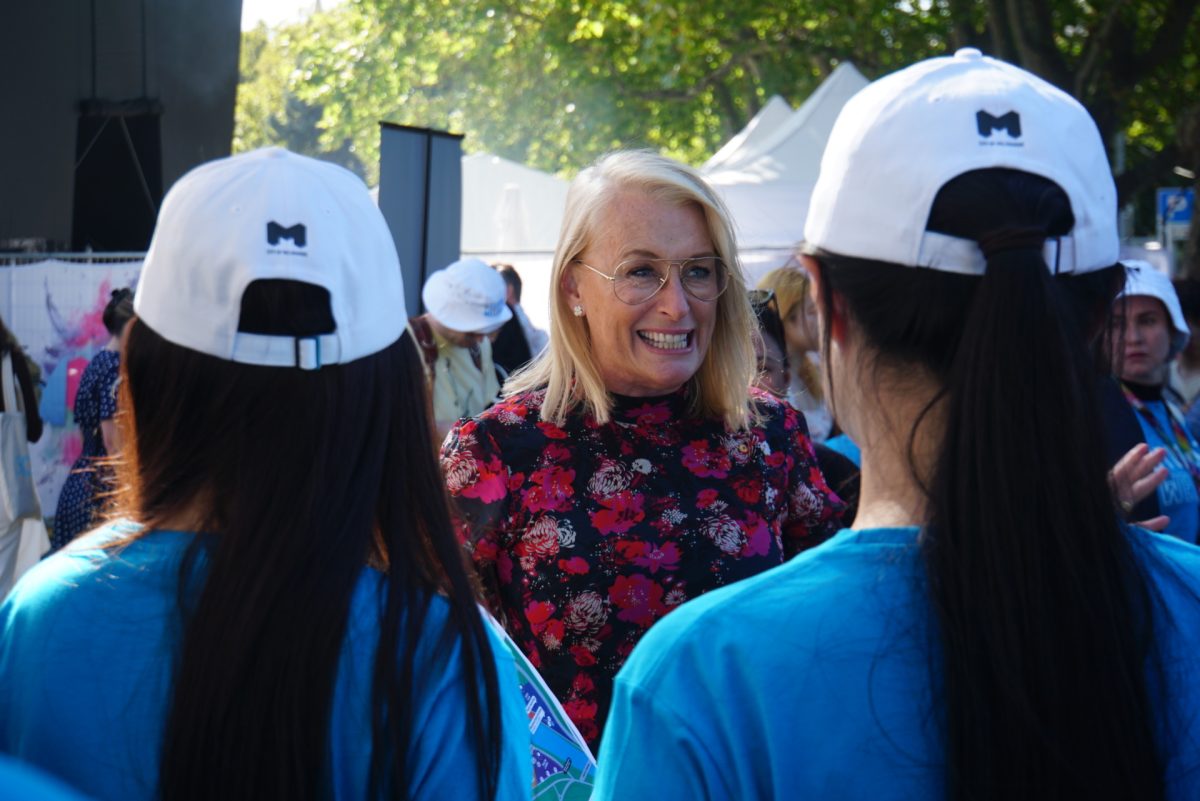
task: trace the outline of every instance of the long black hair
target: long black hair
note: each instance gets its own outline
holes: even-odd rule
[[[1058,185],[1011,169],[968,172],[945,185],[933,205],[927,229],[977,241],[987,256],[987,272],[980,278],[817,253],[826,310],[837,295],[881,364],[923,367],[941,388],[916,425],[933,413],[945,423],[932,470],[916,477],[928,496],[929,515],[919,540],[942,654],[933,667],[944,737],[947,798],[963,801],[1039,798],[1163,799],[1164,777],[1147,666],[1154,662],[1153,593],[1132,544],[1119,524],[1108,485],[1093,367],[1086,348],[1124,277],[1118,266],[1079,276],[1052,276],[1042,255],[1045,239],[1068,232],[1075,223],[1069,201]],[[828,350],[831,315],[826,315],[824,339]]]
[[[318,799],[328,784],[330,715],[352,593],[367,568],[382,572],[379,632],[371,692],[373,742],[369,782],[371,798],[405,797],[412,774],[407,758],[413,739],[413,688],[421,683],[414,660],[417,642],[438,642],[439,654],[458,646],[466,676],[467,726],[475,745],[474,776],[482,797],[494,797],[498,780],[500,721],[496,670],[459,546],[453,534],[440,472],[433,456],[420,359],[408,334],[376,355],[314,371],[239,365],[174,345],[135,319],[122,360],[127,456],[121,467],[124,511],[149,529],[183,515],[194,520],[200,530],[180,568],[181,639],[162,744],[159,790],[161,799]],[[253,333],[303,336],[328,332],[334,327],[326,290],[292,282],[263,281],[250,285],[244,298],[240,329]],[[438,593],[451,609],[443,630],[427,629],[424,612]]]

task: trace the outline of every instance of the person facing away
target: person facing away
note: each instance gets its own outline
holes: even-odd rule
[[[34,380],[21,345],[0,318],[0,356],[7,356],[11,371],[8,378],[12,381],[16,408],[5,408],[4,395],[0,392],[0,412],[19,413],[25,417],[25,438],[30,443],[38,442],[43,432],[43,422],[39,414]],[[0,598],[4,598],[12,584],[20,549],[24,518],[9,519],[6,515],[5,525],[0,528]],[[0,470],[17,470],[17,464],[0,464]]]
[[[1187,344],[1190,334],[1175,291],[1169,279],[1145,261],[1125,261],[1126,282],[1112,309],[1110,343],[1112,372],[1119,378],[1124,399],[1136,415],[1142,439],[1150,448],[1161,448],[1166,452],[1162,465],[1169,474],[1156,491],[1159,512],[1170,519],[1164,532],[1195,544],[1200,523],[1200,447],[1188,429],[1181,409],[1168,384],[1170,365]]]
[[[394,305],[404,297],[399,261],[388,228],[360,180],[336,166],[272,147],[203,164],[180,179],[165,197],[140,280],[122,361],[121,422],[127,445],[119,469],[121,519],[86,535],[30,570],[0,609],[0,752],[20,758],[97,799],[526,799],[531,782],[528,731],[514,668],[480,614],[449,521],[439,472],[433,459],[419,353]]]
[[[492,335],[492,351],[494,362],[506,375],[510,375],[523,366],[544,349],[548,340],[547,334],[533,325],[521,305],[522,279],[513,265],[505,263],[492,265],[504,280],[506,287],[506,303],[513,316]]]
[[[477,414],[494,403],[500,388],[488,336],[511,318],[512,313],[505,303],[505,282],[495,271],[480,259],[466,258],[428,276],[422,291],[422,300],[428,312],[409,321],[422,352],[431,394],[437,441],[441,441],[456,420]]]
[[[754,379],[753,320],[729,216],[717,194],[693,169],[650,151],[620,151],[604,157],[576,176],[568,191],[564,225],[552,268],[550,345],[540,358],[506,382],[504,399],[482,414],[457,424],[443,444],[441,459],[457,525],[490,604],[593,748],[602,735],[614,675],[641,636],[688,599],[763,571],[830,536],[838,528],[842,503],[820,473],[802,417],[784,403],[750,386]]]
[[[716,799],[1058,799],[1186,801],[1200,795],[1200,548],[1120,522],[1107,471],[1086,344],[1100,331],[1120,282],[1115,188],[1097,127],[1077,100],[1025,71],[968,49],[917,64],[874,82],[848,101],[831,131],[805,227],[806,264],[813,278],[834,413],[862,450],[862,487],[854,526],[776,569],[688,603],[648,632],[619,674],[593,798]]]
[[[82,440],[81,451],[60,491],[51,534],[51,551],[58,550],[98,523],[105,503],[109,500],[114,489],[112,471],[107,461],[108,457],[116,455],[119,447],[119,436],[115,418],[117,407],[117,386],[120,364],[120,353],[125,334],[133,318],[133,291],[127,288],[113,290],[102,315],[102,320],[109,337],[108,342],[89,362],[81,377],[74,404],[74,421],[79,428]]]

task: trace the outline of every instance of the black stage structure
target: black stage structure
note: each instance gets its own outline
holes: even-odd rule
[[[6,103],[5,125],[0,126],[0,251],[138,251],[146,249],[161,196],[179,176],[198,163],[230,153],[238,76],[241,0],[41,0],[0,3],[0,95]]]

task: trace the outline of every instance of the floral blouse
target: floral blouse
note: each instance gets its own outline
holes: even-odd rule
[[[454,503],[455,525],[472,557],[489,604],[553,690],[590,745],[596,747],[608,709],[614,676],[645,631],[657,620],[692,597],[776,566],[795,553],[824,541],[839,529],[842,504],[821,475],[801,416],[763,393],[755,395],[764,421],[761,426],[730,434],[721,420],[686,418],[684,392],[657,398],[616,398],[611,422],[600,426],[589,416],[577,414],[562,428],[538,419],[544,391],[507,398],[475,418],[458,422],[442,447],[441,462]]]

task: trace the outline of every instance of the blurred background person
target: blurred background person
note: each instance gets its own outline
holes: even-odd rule
[[[551,273],[551,343],[540,358],[508,381],[505,398],[480,416],[457,424],[442,449],[442,462],[461,537],[468,547],[489,602],[593,748],[601,737],[614,675],[645,631],[690,598],[766,570],[829,536],[839,525],[842,504],[820,475],[802,416],[764,393],[754,392],[753,319],[729,219],[722,201],[694,170],[650,151],[625,151],[606,156],[578,175],[568,191],[564,225]]]
[[[82,450],[72,467],[59,496],[51,534],[52,551],[64,547],[80,534],[97,524],[114,488],[112,469],[106,460],[119,452],[120,439],[115,418],[117,410],[117,385],[120,369],[120,355],[125,334],[134,314],[132,289],[114,289],[101,317],[110,337],[104,348],[93,357],[81,376],[74,403],[74,419],[82,438]]]
[[[422,291],[422,300],[427,312],[409,321],[423,355],[432,399],[437,442],[440,443],[456,420],[478,414],[496,401],[500,386],[492,354],[492,346],[489,336],[513,316],[505,302],[506,285],[498,273],[480,259],[469,258],[458,261],[428,276]]]
[[[527,363],[544,349],[548,340],[548,335],[533,325],[521,305],[522,279],[512,264],[501,263],[492,265],[504,280],[506,287],[506,303],[513,316],[492,335],[492,348],[493,360],[506,377]]]
[[[25,519],[40,519],[41,511],[29,463],[28,444],[39,441],[43,431],[43,423],[39,414],[35,380],[30,371],[24,351],[17,339],[0,318],[0,380],[3,384],[3,391],[0,395],[0,412],[15,416],[9,419],[17,421],[12,436],[25,440],[5,444],[4,459],[0,464],[5,486],[4,498],[0,502],[0,600],[6,595],[13,583]],[[7,438],[9,423],[5,422]]]
[[[532,778],[528,724],[512,661],[480,613],[450,521],[440,472],[428,445],[431,434],[419,353],[405,330],[401,273],[390,231],[361,181],[340,167],[272,147],[207,163],[184,175],[165,197],[143,270],[122,364],[122,428],[129,436],[119,468],[122,516],[31,569],[0,610],[0,751],[21,758],[98,799],[527,799]],[[268,245],[264,220],[303,226],[306,244],[284,249]]]
[[[757,371],[755,386],[769,393],[785,403],[791,377],[787,353],[783,346],[784,329],[778,311],[774,294],[771,290],[753,289],[748,294],[758,327],[754,342]],[[831,440],[813,445],[818,464],[827,483],[845,504],[843,519],[849,524],[855,517],[859,490],[860,474],[857,462],[829,446]]]
[[[816,284],[832,409],[863,451],[863,484],[855,526],[783,566],[688,603],[648,632],[617,677],[612,714],[601,752],[596,799],[814,798],[971,800],[1057,799],[1186,801],[1200,796],[1200,548],[1120,522],[1109,485],[1088,343],[1099,334],[1121,283],[1116,190],[1097,126],[1076,99],[1029,73],[966,48],[882,78],[857,93],[840,112],[823,157],[805,228],[806,264]]]
[[[1180,306],[1183,317],[1189,330],[1188,343],[1170,364],[1170,374],[1169,385],[1178,394],[1182,409],[1188,415],[1189,427],[1195,437],[1197,429],[1192,423],[1193,417],[1191,413],[1197,397],[1200,393],[1200,280],[1183,278],[1172,281]],[[1200,424],[1200,409],[1197,409],[1194,418]]]
[[[1151,448],[1162,448],[1166,455],[1162,464],[1168,474],[1156,493],[1159,513],[1170,518],[1165,532],[1195,544],[1200,523],[1200,447],[1188,430],[1177,398],[1169,388],[1170,364],[1184,349],[1189,338],[1189,330],[1174,289],[1168,278],[1144,261],[1126,261],[1126,284],[1112,307],[1112,371],[1119,377],[1126,402],[1136,413],[1143,441]]]
[[[787,395],[787,401],[803,413],[813,440],[821,443],[833,433],[834,421],[824,401],[820,372],[819,344],[814,303],[810,296],[808,275],[795,261],[765,274],[758,284],[759,290],[772,290],[783,325],[787,355],[791,370]]]

